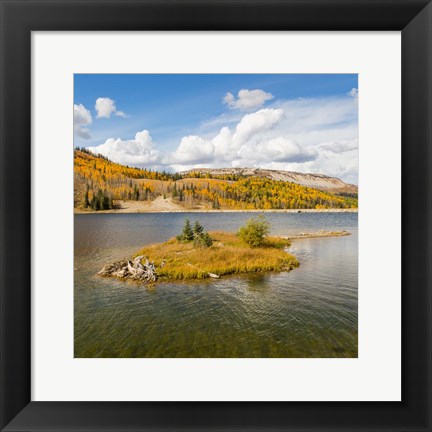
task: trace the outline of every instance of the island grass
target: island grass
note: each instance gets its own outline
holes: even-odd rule
[[[156,266],[159,279],[169,280],[180,280],[208,278],[210,273],[220,276],[226,275],[252,272],[289,271],[300,265],[295,257],[284,250],[290,245],[290,240],[277,237],[267,237],[264,244],[259,247],[250,247],[234,234],[221,232],[211,232],[210,234],[214,241],[212,246],[208,248],[195,248],[192,243],[182,243],[173,238],[164,243],[154,244],[147,246],[139,251],[135,256],[142,255],[152,261]],[[166,263],[161,269],[162,262]]]

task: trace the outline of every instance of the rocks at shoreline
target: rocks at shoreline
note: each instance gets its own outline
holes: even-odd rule
[[[284,237],[290,240],[303,239],[317,238],[332,237],[336,237],[347,236],[351,233],[345,230],[341,231],[331,231],[319,230],[321,231],[311,233],[307,233],[303,232],[295,235]]]
[[[156,266],[146,258],[144,265],[142,262],[143,256],[138,256],[131,260],[124,260],[118,261],[105,265],[98,274],[98,275],[106,277],[117,277],[123,279],[128,279],[150,283],[152,282],[156,282],[157,278]],[[159,267],[163,268],[163,264]]]

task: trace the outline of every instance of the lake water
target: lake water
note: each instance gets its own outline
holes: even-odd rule
[[[207,230],[237,231],[253,214],[249,213],[161,213],[157,214],[91,214],[75,215],[75,288],[74,299],[75,357],[357,357],[358,291],[357,261],[358,257],[357,213],[265,213],[271,225],[271,235],[286,235],[320,230],[346,230],[352,233],[348,237],[295,240],[289,250],[300,260],[300,267],[288,273],[254,274],[183,283],[162,283],[152,287],[97,276],[97,272],[106,264],[117,259],[128,258],[145,244],[164,241],[180,232],[185,218],[200,221]]]

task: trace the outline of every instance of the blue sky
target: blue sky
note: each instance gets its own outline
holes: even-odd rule
[[[88,147],[93,151],[101,153],[120,163],[174,171],[201,166],[260,166],[264,168],[286,169],[307,172],[319,172],[340,177],[353,183],[357,183],[358,136],[357,113],[358,87],[356,74],[240,74],[205,75],[87,74],[76,74],[74,78],[74,145]]]

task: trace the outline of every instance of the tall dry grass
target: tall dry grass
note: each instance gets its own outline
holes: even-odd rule
[[[180,243],[174,238],[164,243],[149,245],[140,250],[136,255],[143,255],[156,264],[160,278],[171,279],[200,279],[209,277],[209,272],[220,276],[239,273],[277,271],[289,271],[298,266],[299,264],[296,258],[284,250],[291,245],[289,240],[277,237],[268,237],[262,246],[253,248],[244,243],[234,234],[219,232],[210,232],[211,236],[214,240],[213,246],[206,248],[194,248],[192,243]],[[159,268],[163,261],[165,263],[164,268]]]

